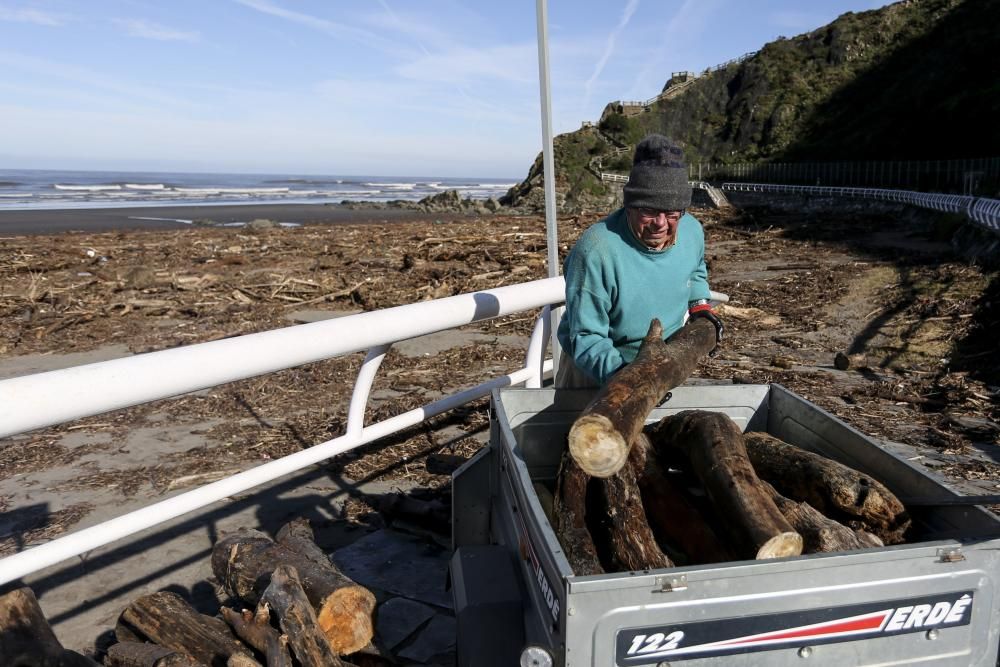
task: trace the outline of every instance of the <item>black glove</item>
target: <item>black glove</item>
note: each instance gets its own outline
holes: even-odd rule
[[[711,305],[707,301],[704,300],[693,303],[689,308],[689,319],[700,317],[707,319],[715,326],[716,332],[716,346],[708,355],[713,357],[718,353],[719,347],[723,339],[725,328],[721,320],[718,316],[712,309]]]

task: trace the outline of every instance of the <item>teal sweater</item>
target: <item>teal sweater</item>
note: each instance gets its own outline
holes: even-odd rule
[[[659,318],[666,338],[682,327],[689,302],[710,297],[704,258],[704,234],[700,222],[690,214],[685,214],[680,221],[675,245],[661,251],[650,249],[637,239],[628,224],[624,209],[620,209],[585,230],[567,258],[564,267],[566,283],[566,312],[559,325],[558,338],[564,351],[572,356],[578,368],[603,384],[613,373],[634,360],[652,319]]]

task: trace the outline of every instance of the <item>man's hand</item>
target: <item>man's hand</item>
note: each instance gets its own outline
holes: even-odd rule
[[[707,300],[701,300],[691,304],[688,311],[690,319],[701,317],[709,320],[715,326],[716,332],[716,346],[708,355],[714,357],[717,353],[722,342],[725,329],[721,320],[713,310]]]

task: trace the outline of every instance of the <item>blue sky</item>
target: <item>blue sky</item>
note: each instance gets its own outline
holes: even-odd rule
[[[541,146],[535,7],[534,0],[173,0],[0,0],[0,168],[96,169],[336,174],[523,177]],[[846,11],[863,11],[887,4],[878,0],[602,0],[548,0],[554,128],[558,132],[572,131],[584,120],[596,120],[608,100],[652,98],[673,71],[698,71],[756,49],[779,35],[791,36],[822,26]]]

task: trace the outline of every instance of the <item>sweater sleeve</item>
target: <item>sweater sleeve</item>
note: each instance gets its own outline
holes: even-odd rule
[[[710,298],[710,290],[708,282],[708,272],[704,257],[705,242],[704,241],[704,232],[699,222],[697,225],[697,242],[696,247],[697,259],[695,268],[691,274],[690,279],[689,302]]]
[[[572,351],[572,356],[577,367],[602,384],[615,372],[625,365],[624,358],[614,346],[610,336],[610,312],[612,305],[612,297],[602,278],[599,262],[594,261],[598,253],[572,253],[566,264],[566,306],[564,339],[564,347]]]

